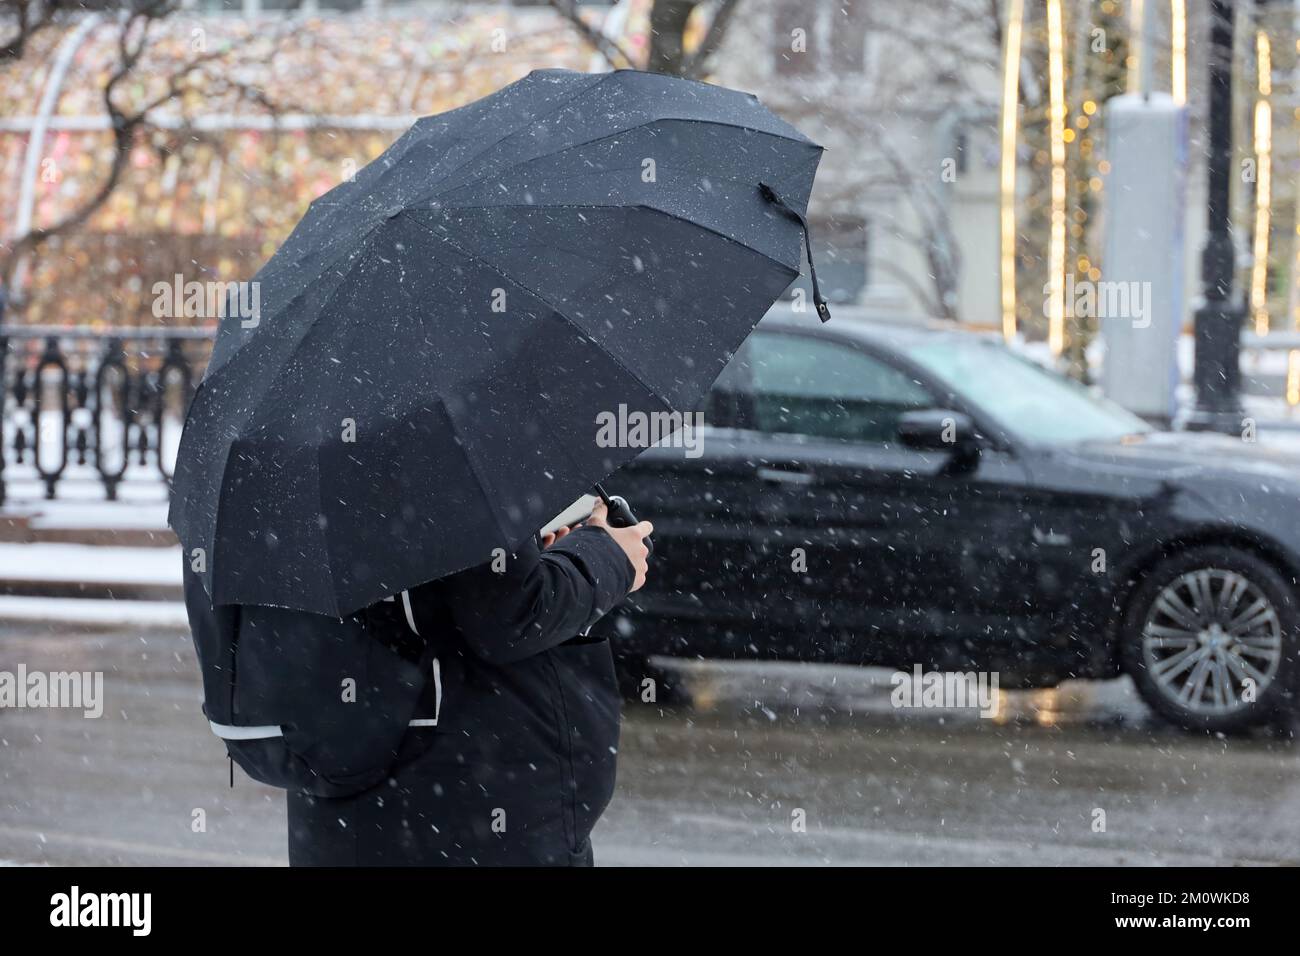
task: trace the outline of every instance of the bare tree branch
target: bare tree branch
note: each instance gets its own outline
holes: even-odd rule
[[[700,78],[705,72],[708,60],[716,53],[725,36],[733,14],[739,4],[739,0],[721,0],[708,29],[697,50],[686,59],[681,70],[681,75],[690,78]]]
[[[149,47],[152,28],[176,10],[176,0],[135,0],[127,6],[116,36],[117,61],[104,83],[101,96],[113,139],[112,159],[99,185],[71,211],[50,225],[32,228],[24,235],[0,245],[6,251],[0,262],[0,285],[8,286],[19,262],[49,240],[84,225],[118,188],[128,167],[132,151],[142,130],[148,127],[151,113],[169,103],[182,102],[196,76],[204,73],[205,67],[228,58],[233,48],[202,52],[180,64],[168,74],[160,92],[141,103],[128,106],[119,102],[118,91],[133,78]],[[269,108],[274,106],[264,93],[222,75],[219,80],[224,86]]]
[[[1003,13],[1001,0],[987,0],[987,14],[992,38],[996,47],[1000,52],[1004,43]]]
[[[3,6],[7,11],[11,11],[14,19],[13,34],[0,41],[0,63],[20,58],[25,51],[27,43],[39,32],[53,25],[60,14],[72,4],[64,0],[5,0]]]
[[[574,0],[549,0],[551,6],[559,12],[590,46],[600,54],[613,69],[637,67],[636,61],[622,45],[599,30],[593,27],[582,17]]]
[[[648,58],[643,68],[652,72],[696,78],[704,75],[709,60],[721,45],[734,12],[741,0],[719,0],[718,8],[698,48],[688,56],[684,50],[684,36],[691,16],[704,0],[654,0],[650,13],[650,30]],[[641,66],[623,46],[590,25],[579,13],[575,0],[549,0],[550,5],[562,14],[587,43],[595,49],[613,68]]]
[[[913,274],[892,260],[884,259],[874,262],[877,267],[888,273],[901,282],[913,295],[927,314],[931,316],[940,316],[940,307],[933,293],[933,287],[929,288],[917,281]]]

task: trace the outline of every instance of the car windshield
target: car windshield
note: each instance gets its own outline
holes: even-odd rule
[[[1010,432],[1032,441],[1054,444],[1070,444],[1092,440],[1111,440],[1152,430],[1142,419],[1069,379],[1045,369],[1000,346],[985,341],[944,338],[916,344],[904,349],[906,355],[943,380],[955,393],[982,409]]]

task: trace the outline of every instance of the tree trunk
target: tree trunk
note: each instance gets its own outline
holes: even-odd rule
[[[650,47],[646,69],[651,72],[673,75],[683,75],[685,66],[683,39],[688,19],[700,0],[656,0],[651,11],[650,22]]]

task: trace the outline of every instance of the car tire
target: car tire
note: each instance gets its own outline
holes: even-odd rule
[[[1142,577],[1128,602],[1121,628],[1121,660],[1146,703],[1161,716],[1188,730],[1231,734],[1271,721],[1291,710],[1297,675],[1297,642],[1300,637],[1300,616],[1295,585],[1272,564],[1249,551],[1229,546],[1204,545],[1191,548],[1162,560]]]

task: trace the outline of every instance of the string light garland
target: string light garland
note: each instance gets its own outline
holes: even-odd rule
[[[1017,333],[1016,300],[1016,247],[1017,243],[1016,200],[1017,148],[1019,122],[1019,81],[1023,20],[1023,0],[1011,0],[1005,49],[1001,126],[1000,203],[1000,275],[1003,335],[1009,344]]]
[[[1049,72],[1049,124],[1051,171],[1051,197],[1048,292],[1049,346],[1053,357],[1059,357],[1065,349],[1064,278],[1066,263],[1066,211],[1067,193],[1064,73],[1064,33],[1061,0],[1047,0]]]

